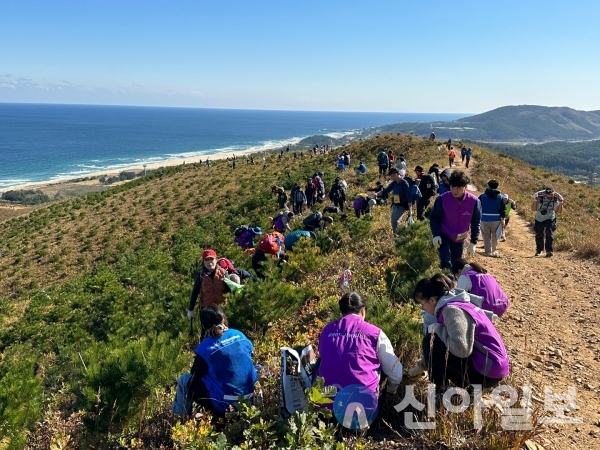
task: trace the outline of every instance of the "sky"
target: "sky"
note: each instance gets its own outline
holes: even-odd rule
[[[303,1],[219,0],[167,1],[149,0],[0,0],[0,102],[22,102],[328,111],[433,112],[480,113],[502,106],[529,104],[570,107],[582,110],[600,110],[600,61],[598,57],[600,1],[507,0],[495,2],[478,0],[361,1],[347,0]]]

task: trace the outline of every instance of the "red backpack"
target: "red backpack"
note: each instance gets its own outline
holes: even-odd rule
[[[266,234],[262,240],[258,243],[258,249],[263,251],[268,254],[277,254],[284,245],[284,235],[276,231]]]
[[[217,260],[217,266],[224,269],[225,270],[229,273],[232,274],[238,274],[237,270],[234,265],[229,259],[223,257]]]

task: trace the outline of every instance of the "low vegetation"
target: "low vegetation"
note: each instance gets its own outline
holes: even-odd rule
[[[449,413],[438,420],[433,431],[417,432],[405,429],[401,415],[392,408],[403,399],[404,387],[384,405],[384,420],[366,436],[344,435],[314,409],[282,420],[279,416],[278,393],[279,347],[317,343],[318,334],[326,322],[338,317],[337,302],[342,292],[335,281],[345,268],[353,270],[352,288],[362,293],[368,301],[368,319],[386,331],[403,363],[411,365],[419,351],[419,310],[409,300],[415,281],[437,271],[437,258],[426,222],[403,228],[397,240],[391,234],[388,207],[376,208],[373,215],[362,219],[335,217],[335,222],[318,240],[299,244],[281,270],[269,265],[266,280],[248,284],[241,293],[230,295],[226,308],[232,324],[254,340],[256,363],[262,366],[261,379],[264,401],[261,406],[244,405],[225,422],[214,423],[202,412],[184,424],[169,412],[176,378],[189,367],[198,336],[190,336],[185,311],[202,250],[209,246],[247,269],[251,263],[233,243],[233,228],[243,223],[268,229],[277,204],[269,189],[274,183],[290,189],[295,181],[302,183],[317,170],[324,170],[326,186],[331,186],[335,173],[335,154],[311,157],[307,150],[304,158],[268,156],[267,169],[241,161],[233,172],[225,160],[208,167],[195,164],[173,167],[85,197],[66,200],[0,223],[3,256],[0,265],[0,449],[39,448],[290,448],[384,448],[390,440],[406,440],[421,448],[518,448],[538,431],[510,432],[502,430],[495,410],[484,410],[484,433],[475,433],[469,424]],[[567,197],[565,218],[559,223],[557,248],[582,251],[585,245],[599,245],[593,234],[576,233],[576,228],[600,218],[588,187],[569,184],[567,179],[475,147],[477,186],[494,177],[525,210],[531,193],[550,182]],[[361,179],[346,171],[350,197],[375,183],[375,154],[383,146],[405,154],[411,166],[445,162],[445,154],[432,143],[407,135],[383,135],[346,145],[355,162],[363,158],[371,170]],[[425,385],[421,382],[416,391],[423,402]],[[309,392],[315,402],[320,395]]]

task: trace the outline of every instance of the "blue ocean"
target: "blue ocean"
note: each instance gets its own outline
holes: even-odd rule
[[[89,173],[169,160],[175,158],[190,158],[190,162],[205,154],[251,149],[260,150],[279,147],[316,134],[338,134],[376,126],[404,122],[421,122],[455,120],[466,114],[330,112],[210,109],[50,104],[20,104],[0,103],[0,190],[29,182],[46,181],[78,177]]]

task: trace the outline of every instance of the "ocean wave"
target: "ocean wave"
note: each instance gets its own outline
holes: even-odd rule
[[[4,188],[14,186],[26,184],[32,182],[32,180],[28,179],[0,179],[0,188]]]

